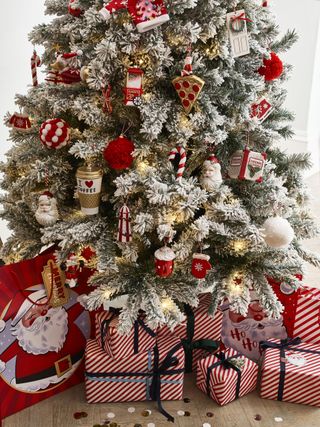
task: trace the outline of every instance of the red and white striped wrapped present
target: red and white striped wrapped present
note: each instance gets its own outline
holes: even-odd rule
[[[308,343],[312,343],[320,345],[320,289],[309,287],[301,287],[298,291],[298,295],[295,310],[295,317],[293,327],[293,336],[298,337],[304,342]]]
[[[119,320],[117,315],[109,311],[105,312],[100,312],[96,314],[95,322],[96,324],[96,339],[102,349],[110,356],[116,358],[122,358],[130,355],[137,354],[153,348],[156,342],[156,332],[145,324],[142,316],[137,319],[128,335],[120,335],[117,329]]]
[[[247,394],[255,389],[257,385],[258,369],[258,365],[233,349],[228,349],[224,352],[221,352],[207,357],[198,361],[197,368],[197,387],[204,392],[221,406]]]
[[[262,368],[261,389],[260,398],[297,403],[306,404],[320,407],[320,345],[302,343],[300,339],[296,339],[278,340],[271,340],[262,343],[262,348],[266,348]]]
[[[175,327],[174,334],[182,340],[185,349],[186,363],[186,372],[196,371],[197,361],[218,349],[218,342],[221,337],[221,333],[223,313],[218,309],[213,317],[208,312],[212,299],[212,293],[204,293],[199,296],[199,304],[197,308],[185,307],[186,320]]]
[[[183,392],[184,368],[184,353],[181,341],[172,334],[166,333],[160,333],[154,349],[120,359],[112,358],[101,349],[96,340],[88,340],[85,355],[85,376],[86,396],[88,403],[117,402],[156,400],[182,400]]]

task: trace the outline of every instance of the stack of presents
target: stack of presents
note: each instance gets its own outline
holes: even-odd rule
[[[224,405],[253,391],[259,382],[261,398],[320,406],[320,290],[303,286],[295,292],[270,279],[270,283],[284,307],[283,317],[279,319],[268,319],[253,294],[248,314],[244,317],[229,310],[228,304],[221,305],[213,317],[208,314],[211,301],[211,293],[201,294],[197,308],[185,306],[185,321],[172,331],[165,327],[151,330],[142,311],[128,335],[120,335],[118,331],[119,311],[114,309],[90,314],[81,306],[79,296],[91,291],[86,285],[89,272],[79,281],[79,286],[66,292],[59,280],[55,280],[54,290],[50,296],[50,304],[46,304],[46,282],[44,272],[50,265],[50,272],[59,278],[59,269],[53,264],[53,255],[48,253],[31,260],[0,268],[1,295],[0,326],[0,396],[0,419],[85,380],[87,403],[145,401],[152,400],[157,402],[160,412],[172,422],[173,418],[165,409],[165,401],[182,399],[185,373],[194,371],[198,388],[218,404]],[[37,325],[35,338],[32,334],[32,322]],[[42,331],[47,331],[45,339],[40,339]]]

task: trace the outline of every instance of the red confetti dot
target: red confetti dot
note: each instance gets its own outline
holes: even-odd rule
[[[187,95],[186,94],[184,91],[180,91],[179,94],[180,97],[183,98]]]
[[[184,81],[183,84],[184,87],[187,88],[191,85],[190,84],[188,81]]]
[[[73,416],[74,416],[75,420],[76,418],[77,420],[82,418],[82,413],[80,412],[75,412]]]
[[[191,92],[188,96],[188,99],[192,101],[195,99],[195,95],[192,93]]]
[[[262,418],[262,416],[258,414],[256,415],[255,415],[254,419],[258,421],[260,421]]]
[[[184,100],[183,103],[183,104],[185,107],[189,107],[190,103],[188,100]]]
[[[178,91],[181,87],[180,83],[175,83],[175,87]]]
[[[199,92],[200,91],[200,87],[197,85],[193,85],[193,91],[195,92]]]

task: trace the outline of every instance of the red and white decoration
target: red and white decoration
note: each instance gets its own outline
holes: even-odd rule
[[[96,340],[89,340],[86,347],[85,364],[86,378],[85,376],[86,398],[88,403],[144,401],[150,400],[150,387],[152,380],[152,371],[154,367],[154,354],[153,350],[146,351],[119,359],[111,357],[100,347]],[[160,380],[161,384],[160,393],[161,400],[179,400],[183,398],[184,360],[184,351],[180,346],[173,356],[176,358],[176,364],[167,369],[181,370],[181,372],[170,375],[161,375]],[[179,344],[180,340],[170,333],[161,333],[157,341],[159,352],[159,365],[161,365],[169,351]],[[120,372],[119,376],[115,375]],[[142,373],[139,377],[138,373]]]
[[[216,156],[212,154],[208,160],[204,161],[202,168],[202,173],[200,178],[200,182],[203,188],[210,192],[218,189],[223,181],[221,171],[221,166]]]
[[[82,11],[79,0],[69,0],[68,10],[69,14],[75,17],[79,17],[83,13],[83,9]]]
[[[52,119],[46,121],[41,125],[39,133],[42,144],[51,149],[59,149],[67,145],[69,141],[70,137],[70,130],[69,126],[65,121],[61,119],[56,118]]]
[[[262,182],[263,178],[263,173],[266,160],[267,156],[266,153],[261,153],[253,151],[246,147],[244,150],[237,150],[231,157],[229,163],[228,170],[228,174],[230,178],[237,179],[241,179],[259,182]]]
[[[174,260],[176,256],[172,249],[166,246],[164,246],[156,251],[155,252],[155,271],[158,276],[163,277],[163,278],[168,277],[172,274],[174,265]]]
[[[109,142],[104,150],[103,155],[109,167],[116,170],[122,170],[128,168],[132,165],[133,161],[133,152],[135,148],[134,143],[123,135],[122,134],[114,140]]]
[[[198,361],[197,368],[197,385],[200,390],[207,394],[221,406],[225,405],[236,399],[237,395],[237,382],[240,379],[239,398],[255,390],[257,385],[258,369],[258,365],[244,356],[234,357],[239,355],[235,349],[227,349],[223,354],[226,359],[232,358],[230,361],[231,364],[239,362],[240,360],[239,369],[241,371],[240,378],[237,371],[231,367],[227,368],[222,363],[212,369],[209,368],[220,362],[220,359],[214,355],[211,355]],[[209,389],[208,391],[207,382],[208,368],[210,377],[209,382]]]
[[[207,273],[212,267],[209,261],[210,260],[210,256],[202,253],[194,253],[193,256],[192,267],[191,272],[194,277],[199,279],[203,279],[206,277]]]
[[[55,63],[51,64],[52,71],[49,72],[46,81],[56,84],[62,84],[66,85],[77,84],[81,82],[81,72],[80,68],[79,57],[82,56],[82,51],[79,51],[67,53],[57,53],[56,59]]]
[[[320,345],[320,289],[309,287],[301,287],[296,293],[295,316],[293,324],[293,336],[299,336],[303,342]]]
[[[45,227],[51,226],[55,224],[59,218],[59,214],[57,206],[57,201],[49,191],[46,191],[40,195],[38,201],[38,205],[37,209],[35,213],[35,218],[39,224]]]
[[[283,353],[284,357],[281,356],[281,352],[279,348],[266,348],[262,367],[261,388],[260,397],[265,399],[278,400],[295,403],[305,404],[320,407],[320,345],[308,344],[302,343],[286,347]],[[279,382],[283,380],[283,392],[279,394]],[[271,339],[270,342],[280,344],[280,341]]]
[[[271,103],[264,97],[261,97],[256,103],[252,104],[251,109],[251,118],[261,123],[270,115],[273,109],[273,107]]]
[[[110,0],[100,11],[100,13],[105,20],[109,20],[111,14],[121,9],[127,9],[133,20],[137,28],[138,32],[142,33],[148,31],[157,27],[168,21],[170,19],[162,0]]]
[[[275,52],[271,52],[269,58],[264,58],[263,61],[263,66],[262,66],[258,69],[258,73],[262,76],[263,76],[266,82],[269,82],[274,80],[278,78],[282,75],[284,69],[283,64],[281,60]]]
[[[6,125],[16,130],[21,132],[25,132],[29,130],[31,127],[31,122],[29,116],[26,114],[19,113],[15,112],[8,120]]]
[[[192,68],[192,57],[189,49],[185,61],[184,68],[181,72],[181,76],[175,78],[172,82],[173,85],[176,90],[184,109],[187,114],[190,113],[196,102],[202,90],[205,83],[202,79],[195,75],[193,75]]]
[[[144,72],[140,68],[136,67],[132,67],[127,70],[126,82],[126,86],[123,90],[125,96],[124,103],[127,106],[139,106],[141,103],[141,97],[143,93],[143,78]]]
[[[125,243],[131,242],[132,240],[131,222],[131,218],[130,211],[127,205],[126,204],[120,208],[119,214],[118,233],[117,238],[118,242]]]
[[[135,327],[132,328],[129,334],[125,335],[120,335],[118,331],[119,318],[112,313],[113,312],[104,311],[96,314],[95,322],[96,332],[96,339],[100,347],[111,357],[120,359],[129,356],[136,354],[134,346],[135,331]],[[142,326],[138,324],[137,333],[138,331],[138,352],[144,352],[152,349],[156,343],[156,337],[146,331]],[[144,318],[141,316],[140,320],[143,322]],[[151,330],[155,334],[157,330]]]
[[[248,33],[247,28],[247,22],[252,22],[246,17],[246,13],[244,9],[240,10],[236,10],[227,14],[227,26],[228,30],[232,56],[236,58],[246,55],[250,53],[250,49]]]
[[[170,151],[168,158],[171,161],[175,160],[175,159],[178,154],[179,158],[179,163],[178,170],[176,176],[176,181],[180,181],[183,176],[186,166],[186,162],[187,158],[186,151],[182,146],[179,146]]]
[[[38,86],[37,69],[37,68],[41,66],[41,60],[37,53],[35,49],[31,58],[31,66],[32,78],[32,82],[34,87]]]
[[[65,278],[66,276],[65,285],[68,288],[74,288],[78,286],[78,282],[79,276],[82,270],[79,260],[75,253],[70,253],[67,259],[66,263]]]

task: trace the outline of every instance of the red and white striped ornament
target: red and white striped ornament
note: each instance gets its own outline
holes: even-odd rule
[[[170,151],[168,159],[171,161],[173,161],[175,159],[176,155],[179,155],[180,157],[178,169],[176,177],[177,182],[178,181],[180,181],[182,177],[186,167],[186,157],[187,159],[186,150],[181,146],[179,146]]]
[[[293,336],[301,338],[305,342],[320,345],[320,290],[316,288],[306,287],[301,287],[297,292],[298,296],[296,304],[295,314],[295,318],[293,326]]]
[[[32,82],[34,87],[38,86],[37,70],[38,69],[36,68],[41,66],[41,60],[37,53],[35,49],[31,58],[31,66],[32,78]]]
[[[125,243],[131,242],[132,240],[131,223],[131,218],[130,211],[127,205],[125,203],[121,209],[120,209],[119,213],[118,234],[118,242]]]

